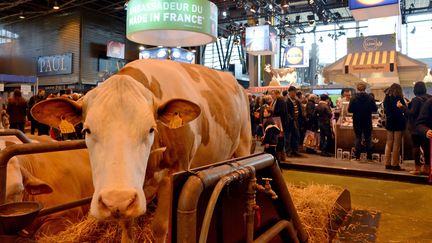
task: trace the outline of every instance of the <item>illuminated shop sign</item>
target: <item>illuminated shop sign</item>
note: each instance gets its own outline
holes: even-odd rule
[[[277,34],[276,30],[272,27],[268,25],[258,26],[250,27],[246,28],[246,49],[249,54],[256,55],[271,55],[276,53],[278,45],[277,44]]]
[[[397,0],[350,0],[349,2],[349,6],[351,10],[357,9],[374,7],[388,5],[394,4],[398,4],[400,2]]]
[[[67,53],[65,54],[49,56],[42,56],[38,57],[37,66],[37,76],[49,76],[56,75],[71,74],[72,72],[72,53]]]
[[[306,51],[304,46],[293,46],[285,48],[284,57],[284,66],[287,67],[308,67],[309,65],[309,55],[308,51]]]
[[[215,4],[207,0],[129,0],[127,10],[127,38],[135,42],[152,45],[175,46],[196,46],[210,43],[216,40],[217,34],[217,29],[218,11]]]
[[[115,58],[124,59],[125,53],[125,44],[120,42],[110,41],[108,41],[107,46],[107,57],[110,57]]]

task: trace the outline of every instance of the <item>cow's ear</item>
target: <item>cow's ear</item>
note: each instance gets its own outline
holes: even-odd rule
[[[158,116],[158,120],[164,125],[172,129],[178,128],[183,126],[197,118],[201,112],[201,108],[196,104],[192,102],[186,100],[180,99],[172,99],[159,107],[157,112]]]
[[[53,190],[51,186],[45,182],[34,176],[24,168],[21,168],[21,172],[23,177],[23,181],[24,187],[27,192],[28,193],[32,195],[48,194],[53,192]]]
[[[48,99],[38,103],[31,109],[31,113],[34,118],[38,121],[53,127],[58,128],[60,123],[62,119],[66,120],[74,125],[76,125],[81,122],[82,118],[82,107],[81,102],[76,102],[70,99],[63,97]]]

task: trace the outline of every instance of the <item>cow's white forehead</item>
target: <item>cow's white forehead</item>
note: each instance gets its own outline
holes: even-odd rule
[[[129,76],[125,75],[115,75],[107,80],[103,85],[99,86],[87,94],[84,103],[85,125],[109,126],[115,123],[122,122],[127,122],[130,128],[136,128],[154,126],[154,117],[153,98],[151,92],[148,90],[140,83]]]

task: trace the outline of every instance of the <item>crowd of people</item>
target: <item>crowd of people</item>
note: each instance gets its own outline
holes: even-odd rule
[[[347,112],[352,113],[353,127],[353,132],[355,136],[355,145],[353,161],[360,161],[361,152],[366,152],[366,160],[372,161],[372,154],[374,149],[372,143],[372,114],[377,112],[378,108],[374,95],[366,92],[366,83],[359,83],[356,88],[357,90],[354,95],[352,89],[346,88],[342,89],[341,96],[334,106],[328,94],[317,95],[309,93],[304,94],[293,86],[286,91],[273,90],[268,94],[257,96],[249,94],[251,116],[252,134],[256,139],[261,141],[265,151],[274,155],[278,161],[283,161],[288,157],[296,157],[301,156],[299,150],[302,146],[306,131],[319,132],[319,148],[317,152],[324,156],[331,156],[334,152],[334,141],[335,135],[333,127],[338,118],[337,111],[341,110],[344,102],[349,103]],[[386,131],[385,160],[385,169],[394,170],[404,170],[400,165],[402,159],[400,155],[404,132],[408,129],[412,142],[412,156],[415,163],[415,169],[409,173],[416,174],[428,174],[430,170],[430,141],[432,137],[432,96],[428,94],[425,83],[421,81],[415,83],[413,90],[415,97],[408,101],[404,96],[402,88],[399,84],[394,83],[384,91],[385,97],[382,103],[383,114],[381,125]]]
[[[38,103],[47,99],[57,97],[64,97],[77,101],[83,94],[73,93],[72,89],[67,89],[61,94],[49,94],[47,95],[44,89],[39,89],[36,95],[32,96],[28,101],[25,100],[20,90],[16,88],[9,99],[8,97],[7,103],[2,106],[0,127],[6,129],[18,129],[26,133],[26,125],[29,120],[30,126],[30,133],[40,135],[48,135],[57,140],[80,138],[81,136],[79,132],[73,132],[73,134],[62,134],[60,130],[52,128],[47,125],[40,123],[31,116],[31,108]]]

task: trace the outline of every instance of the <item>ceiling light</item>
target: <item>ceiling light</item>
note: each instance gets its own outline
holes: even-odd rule
[[[226,10],[223,10],[222,13],[222,15],[224,18],[227,17],[227,14]]]
[[[192,53],[196,53],[196,49],[192,49],[191,51]]]
[[[141,51],[146,49],[145,48],[144,46],[139,46],[139,50]]]
[[[273,5],[270,3],[268,6],[268,7],[271,11],[273,9]]]
[[[60,8],[60,7],[57,3],[57,1],[55,1],[53,7],[54,10],[59,10]]]
[[[23,12],[22,10],[19,16],[20,19],[25,19],[25,17],[23,13]]]

